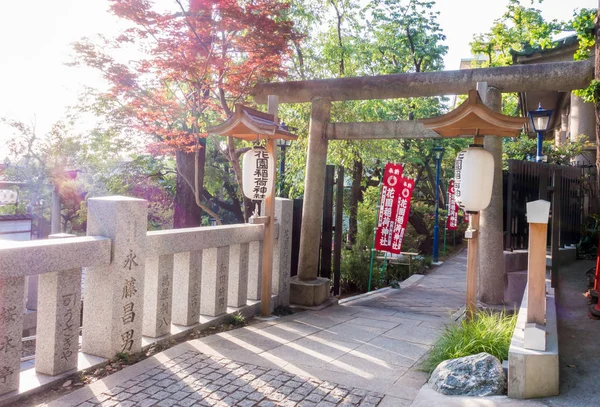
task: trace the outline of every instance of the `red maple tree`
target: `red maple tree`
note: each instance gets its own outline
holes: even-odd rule
[[[190,0],[186,5],[180,0],[173,0],[173,10],[159,12],[151,0],[111,0],[110,9],[116,16],[129,22],[131,26],[115,38],[100,37],[100,41],[93,42],[85,39],[75,44],[76,58],[74,63],[98,68],[110,85],[108,91],[102,94],[103,103],[112,107],[111,114],[141,133],[154,136],[156,141],[150,147],[157,153],[175,153],[178,172],[174,227],[198,226],[200,207],[219,221],[218,216],[202,200],[202,186],[205,151],[201,146],[207,124],[222,121],[229,115],[234,104],[246,99],[250,89],[257,81],[266,81],[285,76],[284,63],[289,53],[288,43],[297,38],[291,21],[285,18],[289,4],[280,0]],[[236,147],[235,140],[230,138],[221,152],[231,164],[237,181],[241,186],[241,173],[239,158],[245,149]],[[244,199],[246,219],[251,210],[250,201]],[[124,52],[128,62],[121,62]]]

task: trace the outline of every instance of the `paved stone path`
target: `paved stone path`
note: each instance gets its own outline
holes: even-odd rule
[[[237,363],[225,358],[205,355],[189,351],[162,365],[157,367],[99,395],[93,397],[78,405],[84,407],[101,405],[106,406],[189,406],[197,405],[206,406],[238,406],[249,407],[254,406],[269,407],[277,405],[282,406],[313,406],[332,407],[337,405],[369,407],[378,405],[384,396],[383,394],[341,386],[314,378],[293,375],[280,370],[263,368],[251,364]]]
[[[296,406],[300,407],[367,406],[410,406],[428,377],[419,368],[420,362],[447,324],[451,322],[450,315],[464,304],[466,251],[445,262],[413,287],[399,290],[386,290],[375,295],[319,311],[298,313],[291,316],[183,343],[50,403],[52,407],[75,406],[172,406]]]

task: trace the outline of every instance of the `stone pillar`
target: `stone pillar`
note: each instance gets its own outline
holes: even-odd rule
[[[0,395],[19,389],[20,367],[20,362],[22,346],[22,338],[23,324],[25,277],[12,277],[8,278],[0,279]]]
[[[247,298],[250,300],[260,300],[261,294],[261,286],[262,288],[261,279],[262,263],[263,241],[257,241],[255,242],[250,242],[249,245],[248,270],[248,287]]]
[[[170,333],[173,289],[173,277],[174,255],[169,254],[156,257],[149,257],[146,259],[144,287],[144,302],[143,335],[150,337],[159,337]]]
[[[479,299],[484,303],[492,305],[502,304],[504,299],[504,279],[503,230],[503,212],[504,208],[503,199],[502,157],[502,137],[488,135],[484,136],[484,148],[494,156],[494,177],[491,204],[481,212],[480,222],[479,243]],[[496,111],[501,111],[502,101],[501,92],[496,88],[488,86],[486,96],[486,105]]]
[[[178,325],[189,326],[199,322],[200,310],[201,283],[202,263],[202,250],[187,252],[175,254],[174,259],[173,288],[173,298],[172,323]]]
[[[317,278],[324,192],[325,172],[327,159],[328,143],[325,133],[326,126],[330,119],[331,101],[321,98],[315,98],[312,102],[305,179],[304,202],[303,207],[299,257],[298,278],[302,281],[309,281]]]
[[[320,305],[329,298],[329,279],[317,277],[318,268],[324,191],[325,174],[328,144],[325,133],[326,127],[330,119],[331,101],[327,99],[316,97],[312,101],[306,169],[304,199],[302,218],[298,271],[298,275],[292,278],[290,284],[290,301],[295,304],[309,306]]]
[[[141,351],[144,291],[145,256],[147,225],[147,201],[128,197],[114,196],[88,199],[87,236],[104,236],[112,239],[112,263],[108,266],[86,268],[84,290],[84,306],[82,350],[86,353],[106,358],[112,358],[118,353],[135,353]]]
[[[274,250],[273,277],[272,294],[277,295],[276,305],[289,306],[289,293],[291,260],[291,251],[293,204],[293,200],[281,198],[276,198],[275,203],[275,218],[279,225],[279,229],[278,238],[275,243]]]
[[[77,368],[78,358],[80,318],[81,308],[81,285],[82,269],[74,269],[43,274],[39,276],[39,290],[36,338],[35,367],[37,372],[49,375],[56,375]],[[50,235],[50,239],[73,237],[76,235],[59,233]]]
[[[586,136],[585,140],[591,143],[595,146],[595,109],[593,104],[584,102],[581,98],[572,93],[571,94],[570,119],[569,129],[571,142],[574,142],[582,135]],[[595,165],[595,148],[584,150],[581,155],[574,158],[573,161],[577,165]]]
[[[228,257],[229,251],[229,247],[219,247],[219,248],[204,249],[202,266],[203,274],[202,279],[201,314],[209,316],[217,316],[227,312],[227,305],[229,261]]]
[[[228,296],[228,306],[237,308],[238,307],[245,306],[247,302],[248,290],[249,253],[250,249],[250,243],[246,243],[244,244],[238,244],[230,246],[229,255],[229,273]]]

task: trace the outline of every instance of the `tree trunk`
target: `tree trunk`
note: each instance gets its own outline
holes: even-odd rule
[[[358,203],[362,201],[363,193],[361,186],[362,182],[363,167],[362,160],[358,159],[354,163],[352,175],[352,181],[350,203],[350,211],[348,235],[348,239],[350,246],[356,242],[356,237],[358,229]]]
[[[176,228],[198,227],[201,223],[202,210],[196,203],[194,192],[178,171],[176,182],[176,192],[174,202],[174,222],[173,227]],[[177,168],[181,171],[185,171],[187,179],[194,180],[195,176],[195,152],[190,152],[176,151]],[[198,163],[199,171],[198,175],[199,183],[199,196],[202,196],[206,147],[202,145],[199,151]]]
[[[432,252],[433,246],[433,237],[429,229],[423,219],[412,210],[409,216],[409,222],[411,225],[419,235],[424,235],[425,239],[421,243],[418,248],[419,253],[427,254]]]
[[[593,207],[596,212],[600,207],[600,101],[598,98],[600,95],[594,95],[596,101],[595,105],[596,127],[596,180],[595,191],[593,191]],[[600,0],[599,2],[598,13],[595,22],[595,60],[594,77],[596,81],[600,80]]]

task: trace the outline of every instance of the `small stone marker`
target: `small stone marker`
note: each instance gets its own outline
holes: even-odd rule
[[[289,306],[289,293],[291,260],[291,249],[292,231],[293,201],[289,199],[275,198],[275,217],[279,225],[279,233],[274,248],[274,258],[272,284],[272,294],[277,295],[276,305]]]
[[[23,327],[24,299],[25,277],[10,277],[3,279],[0,285],[0,391],[0,395],[15,390],[19,389],[20,367],[20,363],[22,344],[21,340]]]
[[[249,243],[248,275],[248,289],[247,298],[250,300],[260,300],[262,283],[261,285],[262,258],[263,246],[263,241],[257,241]]]
[[[172,323],[177,325],[188,326],[198,323],[200,314],[201,281],[202,267],[202,250],[180,253],[175,254],[174,261],[173,284],[173,298]]]
[[[238,307],[245,306],[247,302],[248,286],[249,253],[250,249],[250,244],[249,243],[230,246],[229,257],[229,276],[228,299],[228,306],[233,307]]]
[[[145,289],[144,287],[144,307],[143,336],[158,337],[170,333],[171,325],[172,298],[173,292],[173,277],[174,255],[170,254],[146,259]]]
[[[229,247],[220,247],[218,248],[204,249],[202,267],[203,272],[202,283],[201,314],[209,316],[217,316],[227,312],[227,306],[229,261],[228,257]]]
[[[35,368],[37,372],[49,375],[56,375],[77,368],[79,343],[79,335],[81,308],[81,282],[82,270],[80,268],[43,274],[39,276],[37,328],[36,335]],[[48,236],[52,239],[75,237],[75,235],[60,233]]]

